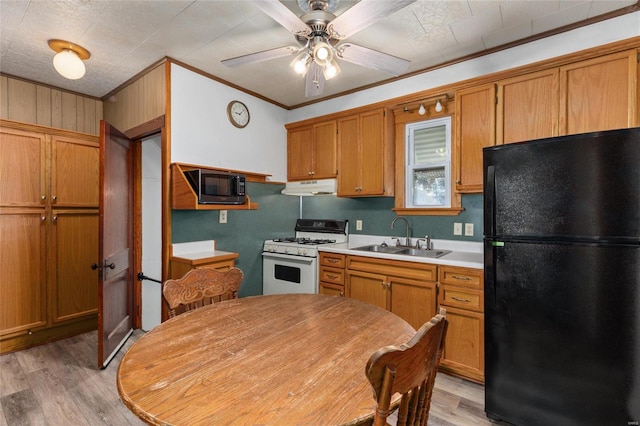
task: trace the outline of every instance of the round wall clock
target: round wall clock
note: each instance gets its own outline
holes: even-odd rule
[[[234,126],[239,128],[243,128],[247,126],[250,120],[250,116],[249,111],[245,104],[239,101],[235,100],[229,103],[227,109],[227,114],[230,121]]]

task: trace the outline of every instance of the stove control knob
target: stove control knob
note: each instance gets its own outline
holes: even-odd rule
[[[286,248],[285,251],[286,254],[295,254],[294,251],[295,249],[290,248]]]
[[[298,254],[304,256],[306,256],[308,253],[308,249],[304,248],[299,248],[298,250]]]

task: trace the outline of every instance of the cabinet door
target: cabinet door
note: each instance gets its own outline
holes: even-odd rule
[[[360,162],[361,157],[359,139],[359,119],[357,115],[338,120],[338,168],[337,191],[339,196],[353,196],[360,195],[361,190],[360,179],[362,166]]]
[[[560,94],[561,98],[560,119],[560,134],[575,134],[587,132],[632,127],[637,126],[637,57],[637,50],[631,50],[560,67]]]
[[[389,295],[388,286],[384,275],[375,274],[364,272],[347,270],[346,277],[347,281],[346,284],[348,297],[352,298],[380,307],[384,309],[388,309],[388,304]]]
[[[313,174],[312,177],[318,179],[331,178],[335,178],[337,174],[337,125],[335,120],[327,122],[320,123],[313,126],[314,138],[314,155],[313,162],[314,166],[312,170]]]
[[[52,265],[50,274],[52,293],[52,313],[54,322],[63,321],[97,313],[98,289],[98,272],[89,268],[98,258],[98,211],[94,210],[85,211],[79,210],[53,210],[52,255]]]
[[[46,218],[44,209],[8,209],[4,210],[0,208],[0,300],[2,304],[0,311],[0,337],[23,332],[47,325],[46,304],[47,297],[46,292],[45,260],[46,256]]]
[[[2,127],[0,131],[0,206],[10,206],[39,207],[44,205],[48,196],[46,184],[46,135],[39,133],[18,130]]]
[[[301,129],[292,130],[288,132],[287,160],[287,172],[289,180],[301,180],[310,179],[313,167],[312,163],[313,151],[313,132],[311,127],[306,127]]]
[[[456,373],[480,382],[484,381],[484,316],[482,313],[474,312],[447,306],[446,309],[446,317],[449,323],[445,340],[445,346],[441,364],[442,369]]]
[[[90,207],[97,208],[99,201],[99,144],[90,142],[57,136],[52,136],[51,183],[51,201],[54,206],[75,207]]]
[[[360,163],[361,173],[361,185],[362,189],[360,195],[384,195],[384,146],[385,142],[384,127],[384,115],[382,110],[377,110],[372,112],[361,114],[360,119],[361,159]]]
[[[558,89],[559,73],[558,68],[520,76],[498,82],[498,94],[496,134],[496,144],[509,143],[552,137],[558,135]]]
[[[482,148],[495,145],[495,109],[496,89],[493,83],[481,86],[462,90],[456,93],[455,105],[456,109],[456,130],[455,134],[456,146],[455,160],[456,164],[456,190],[461,193],[469,193],[482,192],[483,165]]]
[[[436,313],[436,283],[427,283],[413,280],[391,277],[389,279],[391,286],[391,295],[390,310],[397,315],[406,321],[417,330],[421,326],[432,318]]]

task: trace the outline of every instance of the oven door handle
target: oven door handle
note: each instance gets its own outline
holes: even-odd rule
[[[316,258],[312,257],[308,257],[300,256],[289,254],[284,254],[268,252],[263,252],[262,255],[265,258],[281,259],[291,261],[311,264]]]

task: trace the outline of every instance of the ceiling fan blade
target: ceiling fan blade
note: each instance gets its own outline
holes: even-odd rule
[[[305,88],[305,97],[310,97],[320,95],[322,94],[324,88],[325,80],[322,70],[315,62],[312,62],[308,70],[306,75]]]
[[[331,29],[331,35],[340,39],[344,39],[352,35],[383,18],[415,2],[417,0],[395,0],[391,1],[369,0],[362,0],[341,14],[332,21],[329,26]]]
[[[250,63],[255,63],[282,57],[295,54],[299,51],[299,48],[294,46],[286,46],[249,54],[227,59],[221,61],[225,66],[234,67]]]
[[[368,48],[350,43],[345,43],[338,46],[338,56],[345,61],[366,67],[383,71],[396,75],[406,72],[410,64],[410,61]]]
[[[297,15],[287,8],[284,4],[277,0],[260,0],[252,2],[255,5],[277,22],[295,35],[308,35],[311,31],[308,25],[301,20]]]

